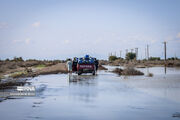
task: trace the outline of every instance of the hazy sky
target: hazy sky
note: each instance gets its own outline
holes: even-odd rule
[[[89,54],[95,57],[107,59],[108,53],[112,52],[117,54],[119,57],[119,51],[122,50],[123,57],[125,53],[125,49],[139,48],[139,58],[144,58],[146,45],[149,44],[150,52],[150,56],[159,56],[163,57],[163,41],[167,41],[167,57],[177,56],[180,57],[180,0],[93,0],[42,0],[0,0],[0,59],[11,58],[15,56],[21,56],[26,59],[30,58],[43,59],[64,59],[68,57],[78,56],[82,56],[85,54]]]

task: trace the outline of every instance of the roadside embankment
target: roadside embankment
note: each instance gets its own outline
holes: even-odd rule
[[[153,67],[164,67],[162,66],[171,67],[180,67],[180,60],[167,60],[166,62],[163,60],[128,60],[130,61],[122,59],[116,59],[118,60],[110,61],[102,61],[102,64],[106,65],[117,66],[123,66],[125,67],[130,65],[135,67],[138,68]]]
[[[41,64],[28,67],[24,67],[16,66],[16,68],[12,69],[8,69],[8,63],[7,65],[6,63],[7,66],[3,66],[5,65],[2,66],[7,68],[2,71],[1,70],[0,77],[0,87],[9,86],[18,85],[23,83],[27,83],[25,82],[27,81],[20,79],[17,78],[34,77],[39,75],[54,74],[62,73],[66,73],[68,72],[66,66],[66,64],[64,63],[59,63],[50,65],[42,64],[41,62]],[[23,80],[21,81],[19,83],[19,80]]]

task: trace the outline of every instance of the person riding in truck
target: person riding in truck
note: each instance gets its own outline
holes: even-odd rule
[[[89,63],[89,59],[90,59],[89,55],[85,55],[84,59],[85,61],[85,63]]]
[[[94,62],[94,58],[90,57],[89,63],[90,62],[92,65]]]
[[[83,58],[79,58],[78,61],[79,64],[82,64],[83,62]]]

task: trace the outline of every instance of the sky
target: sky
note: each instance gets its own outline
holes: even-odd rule
[[[22,57],[25,59],[62,59],[71,58],[75,56],[80,57],[86,54],[101,59],[107,59],[109,53],[115,54],[119,57],[122,50],[121,58],[125,56],[125,51],[127,48],[130,52],[131,49],[138,48],[138,58],[141,59],[145,58],[145,49],[148,43],[149,47],[149,52],[150,56],[164,58],[164,53],[163,42],[167,41],[167,57],[180,57],[180,0],[106,0],[0,0],[0,59],[3,59],[17,57]]]

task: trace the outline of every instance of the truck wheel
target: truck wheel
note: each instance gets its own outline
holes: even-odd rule
[[[92,75],[95,75],[95,71],[94,72],[93,70]]]
[[[78,73],[78,75],[81,75],[82,74],[79,70]]]

